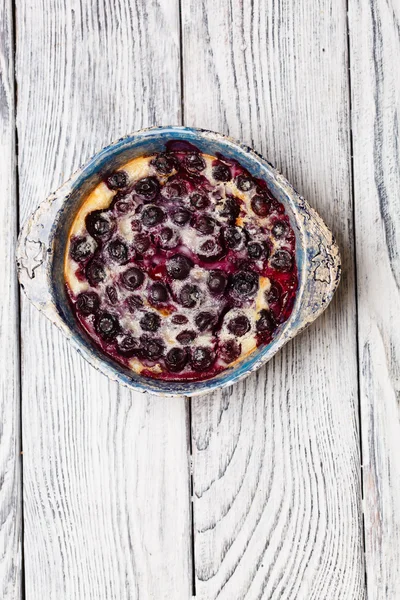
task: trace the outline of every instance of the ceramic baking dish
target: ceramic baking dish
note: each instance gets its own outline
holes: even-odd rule
[[[138,131],[117,141],[99,152],[52,195],[43,202],[25,224],[20,235],[17,250],[17,264],[21,286],[31,302],[63,331],[70,342],[89,363],[110,378],[138,391],[155,393],[168,396],[181,394],[191,396],[208,392],[235,383],[267,362],[282,346],[313,321],[326,309],[337,287],[340,276],[340,256],[332,234],[317,214],[274,167],[252,149],[218,133],[185,127],[160,127]],[[262,346],[235,366],[227,369],[211,379],[202,381],[174,382],[154,379],[138,375],[109,358],[98,349],[79,326],[72,313],[65,287],[63,266],[68,234],[75,216],[85,197],[104,177],[105,173],[118,168],[135,157],[154,154],[165,150],[165,144],[172,140],[185,140],[195,145],[201,152],[215,156],[221,154],[230,159],[236,160],[255,177],[264,179],[275,197],[283,203],[296,236],[296,257],[299,281],[295,304],[291,315],[269,345]]]

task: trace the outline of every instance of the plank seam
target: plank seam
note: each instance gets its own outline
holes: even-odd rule
[[[188,436],[189,464],[190,486],[190,559],[192,570],[191,568],[192,597],[196,597],[196,575],[195,552],[194,525],[194,484],[193,461],[192,427],[192,399],[185,396],[185,400],[188,404],[188,422],[187,420]]]
[[[183,73],[184,66],[183,51],[184,53],[183,34],[182,11],[182,0],[179,0],[178,4],[179,16],[179,43],[180,65],[180,89],[181,111],[181,125],[185,124],[184,99],[184,71]]]
[[[23,466],[23,449],[22,426],[22,359],[21,361],[22,347],[21,314],[21,291],[17,282],[17,315],[18,313],[17,326],[18,358],[19,396],[19,447],[20,453],[19,457],[20,465],[20,490],[21,498],[20,502],[21,516],[21,529],[20,533],[21,545],[21,600],[25,600],[26,596],[25,581],[24,531],[24,489]],[[13,54],[14,98],[13,96],[14,109],[14,120],[13,124],[14,128],[15,178],[16,219],[15,226],[18,235],[20,228],[20,221],[19,166],[19,142],[17,124],[18,86],[16,71],[17,37],[16,24],[16,5],[15,0],[12,0],[11,5],[12,50]]]
[[[354,184],[355,180],[354,167],[353,121],[352,98],[351,63],[351,54],[349,10],[350,0],[346,0],[347,49],[348,73],[349,118],[349,134],[350,156],[350,184],[352,208],[353,232],[354,249],[353,256],[355,299],[356,342],[357,385],[358,397],[358,421],[359,443],[360,460],[361,494],[362,544],[364,559],[363,563],[364,571],[364,580],[366,596],[368,598],[368,579],[365,556],[366,542],[364,505],[364,493],[365,487],[363,467],[363,449],[361,403],[361,383],[360,360],[359,312],[358,293],[357,258],[356,250],[357,246],[355,203],[355,195]]]

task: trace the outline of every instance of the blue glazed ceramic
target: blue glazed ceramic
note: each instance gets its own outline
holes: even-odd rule
[[[340,259],[338,249],[331,233],[317,214],[274,167],[254,151],[242,144],[222,135],[208,131],[184,127],[162,127],[142,130],[121,139],[102,150],[77,171],[60,189],[43,202],[25,224],[18,241],[17,260],[20,283],[30,301],[60,328],[80,354],[92,365],[110,378],[138,391],[146,391],[166,396],[181,395],[191,396],[208,392],[235,383],[267,362],[283,345],[314,320],[325,310],[337,287],[340,276]],[[220,154],[238,161],[255,177],[264,179],[278,200],[284,204],[296,236],[299,287],[294,308],[290,317],[283,325],[269,345],[260,348],[237,365],[206,381],[190,382],[168,382],[147,378],[133,373],[103,354],[92,343],[76,322],[70,308],[64,284],[63,265],[67,236],[75,215],[87,193],[103,179],[105,173],[117,168],[137,156],[154,154],[165,150],[165,143],[170,140],[186,140],[197,146],[200,151],[212,155]]]

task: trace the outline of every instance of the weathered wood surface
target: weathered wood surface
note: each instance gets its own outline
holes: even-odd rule
[[[131,393],[108,380],[86,364],[54,328],[24,300],[22,308],[22,406],[23,412],[26,599],[93,600],[175,599],[188,598],[191,594],[189,469],[187,448],[185,399],[168,400]],[[158,123],[180,122],[178,1],[162,0],[147,2],[68,0],[43,4],[38,0],[16,0],[18,109],[21,221],[84,161],[107,143],[134,129]]]
[[[20,222],[81,163],[109,141],[142,126],[181,122],[180,18],[183,26],[183,106],[185,123],[227,132],[257,148],[277,165],[318,210],[337,235],[343,254],[344,278],[329,311],[263,369],[238,386],[192,402],[195,582],[198,599],[360,600],[365,597],[364,566],[366,570],[368,600],[397,600],[400,591],[399,330],[400,233],[399,86],[396,67],[400,50],[400,4],[395,0],[348,0],[350,53],[348,57],[345,0],[321,0],[317,2],[200,0],[115,1],[64,0],[54,3],[16,0]],[[131,393],[109,382],[80,359],[57,332],[23,298],[21,324],[26,598],[186,600],[192,593],[187,404],[183,399],[165,400]],[[4,190],[0,198],[0,280],[3,298],[0,304],[0,596],[6,600],[22,596],[18,319],[14,258],[17,208],[12,1],[0,1],[0,179]],[[366,560],[363,564],[357,377],[357,334],[359,354]],[[354,198],[358,288],[355,292],[352,191]],[[352,190],[350,122],[353,130],[354,186]]]
[[[1,0],[0,5],[0,180],[1,184],[0,203],[0,288],[1,292],[0,311],[0,558],[0,597],[4,600],[18,600],[21,596],[21,532],[22,524],[20,438],[20,381],[19,358],[19,307],[14,254],[17,232],[17,211],[15,125],[14,96],[14,44],[13,35],[12,4],[10,0]]]
[[[344,275],[337,296],[325,315],[266,366],[243,383],[224,392],[193,400],[194,534],[197,596],[203,600],[312,599],[360,600],[365,594],[363,554],[357,382],[356,332],[352,217],[346,3],[340,0],[320,0],[316,2],[234,2],[203,0],[183,1],[184,87],[184,114],[186,123],[225,132],[255,147],[277,165],[318,210],[337,235],[342,252]]]
[[[400,430],[400,155],[399,151],[400,87],[399,73],[400,39],[400,3],[395,0],[350,0],[349,7],[353,128],[355,220],[357,247],[358,305],[360,381],[365,521],[365,538],[368,598],[372,600],[397,600],[400,596],[400,454],[399,450]]]

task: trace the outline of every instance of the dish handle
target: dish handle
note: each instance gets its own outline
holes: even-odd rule
[[[64,330],[63,322],[57,312],[52,295],[50,272],[52,260],[52,235],[57,222],[57,216],[65,200],[65,195],[58,192],[50,195],[47,199],[43,201],[25,223],[19,235],[16,253],[16,259],[19,281],[24,292],[32,304]]]
[[[302,222],[306,248],[304,270],[305,283],[301,299],[301,303],[297,318],[293,328],[293,336],[312,323],[328,306],[339,284],[341,272],[341,260],[339,250],[333,235],[321,218],[308,204],[301,196],[298,203],[299,214]]]

